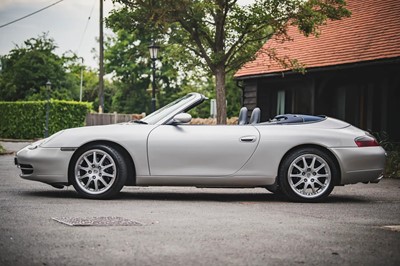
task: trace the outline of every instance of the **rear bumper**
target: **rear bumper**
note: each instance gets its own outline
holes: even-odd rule
[[[371,182],[376,183],[380,181],[383,176],[384,169],[386,160],[386,154],[385,150],[381,147],[354,147],[350,148],[335,148],[331,149],[331,150],[337,158],[339,162],[341,170],[341,180],[340,184],[344,185],[347,184],[352,184],[362,182]]]

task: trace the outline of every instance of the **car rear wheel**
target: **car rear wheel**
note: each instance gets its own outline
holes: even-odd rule
[[[280,167],[279,174],[280,187],[283,193],[292,201],[309,202],[317,202],[322,200],[328,196],[332,191],[334,187],[334,178],[338,176],[338,169],[331,157],[327,153],[315,148],[303,148],[293,152],[286,157]]]
[[[112,146],[98,144],[86,148],[78,152],[74,157],[71,165],[70,174],[70,180],[77,192],[84,197],[94,199],[105,199],[113,197],[121,190],[127,178],[128,167],[120,152]]]

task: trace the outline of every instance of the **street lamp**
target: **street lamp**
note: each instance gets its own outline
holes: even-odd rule
[[[49,104],[50,98],[51,82],[48,80],[46,84],[47,101],[46,102],[46,114],[45,131],[45,138],[47,138],[49,134],[48,135],[49,121]]]
[[[82,60],[81,69],[80,84],[80,99],[79,97],[80,101],[79,99],[80,103],[82,100],[83,84],[83,78],[84,62],[84,58],[82,57],[79,58]]]
[[[156,45],[153,40],[150,46],[148,46],[150,54],[150,57],[152,61],[152,92],[151,109],[153,113],[156,109],[156,97],[155,99],[156,86],[155,77],[156,79],[155,66],[155,62],[157,59],[158,51],[160,47],[161,46]]]

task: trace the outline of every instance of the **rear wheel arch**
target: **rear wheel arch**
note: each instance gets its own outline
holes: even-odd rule
[[[68,171],[68,181],[70,186],[72,184],[71,179],[73,175],[74,167],[73,163],[77,158],[81,152],[82,151],[92,146],[99,145],[105,145],[110,146],[119,151],[123,156],[125,160],[128,165],[128,178],[126,181],[125,185],[135,185],[136,183],[136,170],[134,162],[131,156],[127,150],[122,146],[114,142],[110,141],[94,141],[86,143],[85,144],[81,146],[76,150],[75,151],[69,162]]]
[[[334,185],[340,185],[341,181],[341,168],[336,156],[328,149],[325,147],[319,145],[311,144],[303,144],[305,145],[301,145],[294,147],[285,153],[280,162],[277,172],[277,181],[279,182],[278,178],[280,169],[281,169],[283,163],[287,157],[298,150],[300,150],[306,148],[314,148],[320,150],[320,151],[325,153],[331,158],[335,165],[338,170],[338,175],[334,177]]]

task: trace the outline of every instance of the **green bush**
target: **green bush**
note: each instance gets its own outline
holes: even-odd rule
[[[46,101],[23,101],[19,102],[0,102],[0,138],[27,139],[41,138],[44,136],[46,116]],[[49,103],[49,135],[66,128],[83,126],[86,115],[92,108],[92,104],[85,102],[62,101],[58,100],[51,100]]]
[[[384,148],[387,153],[387,156],[385,170],[385,177],[394,178],[400,178],[400,144],[398,143],[392,142],[386,132],[383,132],[379,133],[373,133],[373,134],[377,139],[382,147]]]
[[[2,154],[6,152],[5,148],[0,144],[0,154]]]

